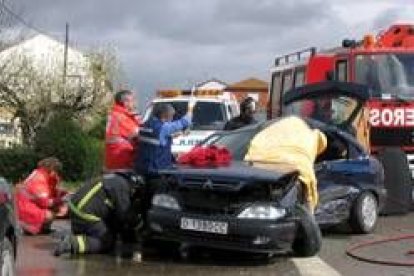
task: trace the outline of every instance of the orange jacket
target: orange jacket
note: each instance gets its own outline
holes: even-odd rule
[[[16,204],[18,219],[23,229],[33,234],[37,234],[41,231],[42,227],[46,221],[46,211],[62,204],[62,199],[66,192],[58,190],[57,186],[60,181],[59,177],[52,176],[45,168],[37,168],[31,173],[23,183],[21,187],[18,187],[16,194]]]
[[[112,109],[108,117],[105,142],[105,168],[108,170],[128,170],[133,168],[134,153],[135,153],[137,145],[137,140],[136,138],[139,131],[140,119],[134,114],[130,112],[124,107],[118,104],[115,104]]]

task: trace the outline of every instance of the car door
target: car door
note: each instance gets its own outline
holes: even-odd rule
[[[351,202],[361,190],[371,186],[373,187],[379,183],[378,178],[381,168],[377,161],[369,157],[368,151],[364,149],[363,144],[357,141],[358,131],[355,127],[362,118],[360,114],[364,111],[364,105],[369,96],[367,87],[349,83],[335,82],[328,82],[318,84],[308,85],[288,92],[284,101],[284,115],[295,115],[311,119],[311,127],[319,128],[328,136],[328,147],[324,156],[315,166],[315,171],[318,181],[319,203],[315,214],[319,223],[336,223],[348,216]]]
[[[309,118],[325,124],[337,127],[354,135],[359,132],[354,128],[359,125],[356,121],[361,120],[360,112],[363,112],[365,103],[370,97],[368,86],[358,84],[334,81],[311,84],[292,89],[284,95],[283,100],[282,115],[294,115]]]

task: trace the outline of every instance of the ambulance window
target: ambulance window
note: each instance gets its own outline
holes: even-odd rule
[[[299,87],[304,85],[305,81],[305,67],[300,67],[302,68],[297,68],[295,71],[294,83],[294,87]]]
[[[291,70],[284,72],[283,76],[283,80],[282,84],[283,88],[282,90],[283,94],[292,88],[293,83],[292,72]]]
[[[271,112],[276,116],[277,116],[279,112],[279,108],[281,89],[281,73],[279,72],[277,72],[273,74],[272,81],[271,93],[270,97],[271,105]]]
[[[348,68],[347,64],[347,60],[341,60],[336,63],[336,80],[341,81],[346,81],[348,80],[347,75],[347,68]]]

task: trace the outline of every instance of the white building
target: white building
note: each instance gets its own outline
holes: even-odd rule
[[[63,84],[65,47],[64,43],[53,38],[42,34],[38,34],[9,47],[0,52],[0,64],[16,64],[16,67],[24,61],[28,61],[37,74],[43,75],[47,78],[56,77],[61,79]],[[72,47],[67,47],[66,85],[77,87],[84,83],[93,81],[88,76],[90,70],[90,65],[87,55]],[[21,143],[21,132],[18,128],[16,121],[12,119],[13,111],[5,107],[0,110],[0,147],[8,146]],[[9,65],[4,71],[6,75],[9,70],[13,70],[13,66]],[[34,93],[38,93],[38,91],[27,91],[27,94]],[[26,80],[22,77],[22,82]],[[51,95],[53,100],[54,95]]]
[[[64,66],[64,52],[65,47],[64,43],[53,38],[42,34],[38,34],[19,43],[7,48],[0,53],[0,61],[10,60],[19,57],[28,58],[34,67],[40,71],[48,75],[51,74],[58,74],[63,76]],[[87,77],[89,67],[88,58],[83,53],[69,45],[67,53],[67,68],[66,73],[69,77],[74,75],[78,76]]]

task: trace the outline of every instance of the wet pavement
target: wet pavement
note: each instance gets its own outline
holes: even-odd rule
[[[397,234],[414,234],[414,214],[404,216],[398,217],[382,217],[375,234],[365,235],[352,235],[330,231],[324,234],[323,248],[318,257],[312,258],[292,258],[288,255],[277,256],[269,260],[256,255],[197,249],[189,260],[182,260],[179,255],[173,252],[160,252],[152,248],[147,249],[141,262],[126,260],[116,256],[102,255],[73,258],[66,257],[56,258],[52,256],[51,252],[55,242],[50,236],[24,237],[20,240],[17,268],[18,275],[33,275],[40,276],[63,275],[181,275],[283,275],[291,276],[298,275],[365,275],[383,275],[414,276],[414,267],[396,267],[364,263],[348,257],[345,253],[345,249],[350,245],[359,242]],[[414,240],[408,240],[380,246],[376,246],[362,250],[364,255],[394,259],[414,260],[414,256],[404,254],[409,250],[414,250]],[[67,227],[66,222],[59,222],[58,227]]]

